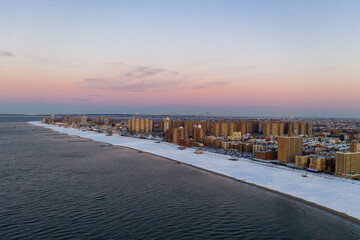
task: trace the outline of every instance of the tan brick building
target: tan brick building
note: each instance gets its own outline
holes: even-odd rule
[[[295,161],[295,156],[300,155],[302,155],[302,137],[294,136],[284,136],[278,138],[278,160],[285,163],[294,163]]]
[[[336,153],[335,166],[335,174],[339,174],[360,173],[360,152],[338,152]]]

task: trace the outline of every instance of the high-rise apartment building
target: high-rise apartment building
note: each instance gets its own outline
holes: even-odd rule
[[[153,120],[150,120],[146,119],[145,122],[145,133],[152,133],[153,124]]]
[[[140,119],[140,127],[139,131],[141,132],[145,132],[145,120],[144,119]]]
[[[195,141],[195,142],[199,142],[203,143],[205,138],[205,129],[201,128],[201,124],[200,126],[199,124],[200,127],[195,127],[194,130],[193,137]]]
[[[285,126],[284,122],[279,122],[278,134],[277,135],[281,136],[285,134]]]
[[[221,135],[224,136],[228,136],[228,123],[227,122],[223,122],[222,124],[221,122]]]
[[[305,122],[300,122],[299,125],[299,134],[302,135],[306,135],[307,129],[307,123]]]
[[[185,121],[184,124],[184,137],[186,138],[190,138],[190,136],[193,136],[193,128],[194,122],[192,121]]]
[[[349,151],[351,152],[355,152],[360,151],[360,143],[359,143],[355,141],[351,143],[349,147]]]
[[[263,134],[263,130],[264,122],[263,121],[259,121],[258,124],[258,132],[259,134]]]
[[[263,134],[265,137],[269,137],[271,134],[271,123],[269,122],[264,122],[263,125]]]
[[[139,133],[140,129],[140,119],[135,119],[135,128],[134,132],[137,133]]]
[[[270,135],[274,135],[279,136],[284,135],[285,132],[284,127],[284,123],[282,122],[278,122],[272,121],[274,122],[264,122],[263,125],[263,134],[265,137],[269,137]]]
[[[170,129],[170,119],[168,116],[164,121],[164,132],[169,129]]]
[[[302,155],[302,137],[294,136],[282,136],[278,138],[278,160],[285,163],[294,163],[295,161],[295,156],[300,155]]]
[[[299,135],[300,133],[300,127],[299,122],[290,122],[289,125],[289,132],[291,132],[295,135]]]
[[[242,133],[244,135],[249,132],[247,131],[248,129],[247,122],[245,121],[240,121],[239,126],[241,127],[239,129]]]
[[[271,135],[278,135],[279,131],[279,123],[277,122],[272,122],[271,125]]]
[[[228,136],[231,136],[235,131],[235,123],[233,122],[229,123],[228,124]]]
[[[303,122],[289,122],[288,125],[288,132],[292,132],[295,135],[312,135],[312,124],[311,122],[307,122],[301,121]]]
[[[312,123],[311,122],[307,122],[307,126],[305,127],[307,127],[307,131],[306,134],[310,136],[312,136],[312,128],[313,130]]]
[[[220,136],[221,123],[214,123],[213,126],[213,132],[212,134],[217,137],[218,136]]]
[[[172,133],[173,131],[173,143],[178,144],[179,140],[179,139],[183,139],[184,137],[184,128],[182,127],[178,128],[173,128]]]
[[[338,152],[336,153],[335,166],[335,173],[338,174],[343,174],[360,173],[360,152]]]
[[[360,153],[358,147],[359,146],[357,142],[352,142],[350,146],[350,152],[338,152],[336,153],[335,164],[335,173],[338,174],[345,174],[360,173]]]

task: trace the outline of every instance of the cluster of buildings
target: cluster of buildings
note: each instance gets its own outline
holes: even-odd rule
[[[360,177],[360,121],[327,120],[309,120],[279,119],[274,120],[262,119],[180,119],[175,120],[168,117],[160,119],[139,118],[111,119],[107,116],[93,116],[92,118],[84,116],[63,116],[58,120],[53,115],[49,118],[44,120],[44,122],[64,125],[66,127],[72,127],[106,133],[110,135],[117,134],[127,136],[155,136],[164,141],[173,143],[183,147],[195,147],[235,156],[245,156],[254,160],[284,165],[290,167],[304,169],[315,172],[325,172],[353,178]]]
[[[307,168],[316,170],[320,172],[334,172],[338,175],[341,175],[347,177],[357,178],[360,173],[360,145],[357,141],[350,144],[348,151],[339,151],[332,155],[327,153],[322,155],[297,155],[295,158],[295,165],[303,168]]]
[[[142,119],[135,119],[135,117],[132,117],[134,118],[128,120],[128,129],[130,133],[134,133],[136,134],[140,133],[147,134],[152,133],[153,124],[153,120],[146,119],[140,118]]]
[[[277,136],[281,136],[285,134],[291,133],[296,136],[299,135],[307,136],[311,136],[312,134],[312,123],[310,122],[303,121],[297,122],[293,121],[289,122],[277,122],[271,121],[273,122],[265,122],[263,125],[263,135],[267,137],[269,137],[272,135]]]

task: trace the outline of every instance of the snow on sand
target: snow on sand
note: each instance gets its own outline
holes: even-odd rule
[[[53,125],[44,124],[39,122],[30,122],[31,124],[48,128],[59,132],[120,146],[128,147],[168,158],[238,179],[266,188],[287,194],[345,214],[360,220],[360,185],[358,181],[354,181],[331,176],[324,177],[314,174],[308,174],[307,178],[301,177],[302,171],[255,162],[245,159],[241,159],[238,161],[230,161],[228,156],[206,152],[203,154],[194,154],[194,149],[178,150],[176,145],[168,143],[155,143],[155,141],[128,137],[114,136],[106,136],[103,134],[87,131],[82,131],[77,129],[60,127]]]

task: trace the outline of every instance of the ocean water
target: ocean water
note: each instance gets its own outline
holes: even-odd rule
[[[50,130],[30,125],[23,121],[38,120],[38,118],[0,118],[0,239],[360,239],[360,226],[316,208],[251,186],[198,170],[141,152],[54,132]]]

